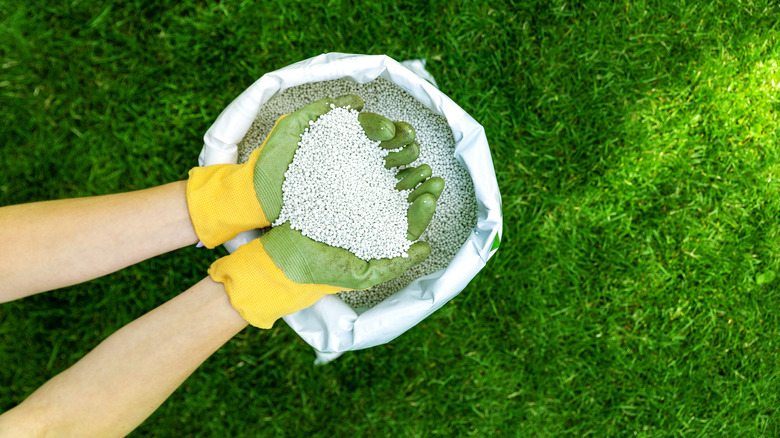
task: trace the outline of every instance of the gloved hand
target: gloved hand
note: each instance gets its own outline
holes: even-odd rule
[[[224,284],[232,305],[251,324],[261,328],[270,328],[278,318],[308,307],[325,295],[345,290],[364,289],[391,280],[425,259],[430,254],[430,246],[425,242],[416,242],[407,251],[408,257],[364,261],[346,250],[315,241],[292,229],[288,222],[273,228],[260,238],[242,246],[232,254],[215,261],[208,272],[213,279]],[[431,168],[426,164],[413,168],[408,168],[398,173],[399,182],[395,187],[400,190],[414,189],[407,199],[412,203],[407,212],[408,227],[407,238],[413,241],[419,238],[428,225],[434,213],[436,200],[443,190],[444,180],[437,177],[431,178]],[[361,112],[361,123],[370,139],[383,142],[381,146],[400,150],[391,153],[384,159],[388,168],[409,164],[419,156],[419,146],[414,140],[414,130],[406,123],[393,123],[381,116]]]
[[[266,329],[272,327],[275,321],[281,317],[309,307],[325,295],[346,290],[364,289],[397,277],[410,267],[422,262],[430,254],[430,246],[425,242],[416,242],[407,250],[408,256],[391,259],[375,259],[368,262],[358,258],[345,249],[333,247],[304,236],[287,222],[270,230],[261,237],[240,247],[234,253],[216,260],[208,271],[213,280],[223,283],[232,305],[246,321],[257,327]]]
[[[357,95],[346,95],[333,99],[324,99],[306,106],[293,113],[279,118],[263,144],[251,154],[247,162],[242,164],[224,164],[195,168],[190,171],[187,187],[187,201],[191,219],[197,235],[206,247],[213,248],[247,230],[267,227],[279,217],[282,204],[282,185],[285,173],[293,158],[302,134],[309,123],[330,110],[330,104],[342,107],[347,106],[359,111],[363,106],[363,100]],[[375,141],[383,141],[383,147],[394,148],[404,146],[400,151],[391,153],[387,158],[388,167],[412,163],[419,154],[419,147],[416,142],[408,141],[409,135],[408,125],[401,123],[396,136],[396,124],[376,114],[361,113],[359,119],[368,136]],[[411,129],[411,140],[415,135]]]

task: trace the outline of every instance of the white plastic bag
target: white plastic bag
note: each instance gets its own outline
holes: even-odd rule
[[[431,110],[447,118],[456,142],[455,156],[466,168],[473,179],[478,208],[477,225],[447,268],[418,279],[377,305],[359,314],[334,295],[325,296],[311,307],[285,317],[284,321],[317,351],[317,363],[326,363],[346,351],[367,348],[389,342],[427,317],[464,289],[497,250],[502,231],[501,200],[484,128],[436,87],[433,78],[424,68],[424,60],[413,60],[400,63],[384,55],[362,55],[330,53],[305,60],[264,75],[234,100],[219,116],[204,137],[205,144],[198,159],[201,165],[237,162],[237,145],[246,133],[264,103],[285,89],[306,83],[349,78],[361,84],[381,77],[397,84]],[[261,235],[257,230],[243,233],[224,245],[230,252]]]

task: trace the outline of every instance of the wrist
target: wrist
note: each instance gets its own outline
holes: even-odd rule
[[[310,306],[324,295],[341,291],[346,288],[327,285],[294,282],[287,277],[285,272],[276,265],[264,248],[262,239],[257,239],[242,246],[232,254],[221,258],[214,262],[208,272],[214,282],[223,284],[231,305],[246,322],[259,328],[268,329],[272,327],[275,321],[283,316],[296,312]]]
[[[202,243],[209,248],[213,248],[233,238],[243,231],[270,226],[256,195],[253,180],[254,163],[251,161],[244,164],[222,164],[190,169],[187,185],[187,202],[190,216],[195,232]]]

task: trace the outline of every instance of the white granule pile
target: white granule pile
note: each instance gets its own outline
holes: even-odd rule
[[[317,82],[289,88],[270,99],[260,110],[257,117],[242,141],[238,144],[239,162],[245,163],[252,151],[260,146],[280,116],[291,113],[312,102],[325,98],[332,98],[347,94],[358,94],[364,101],[363,111],[376,113],[394,121],[403,121],[412,125],[416,132],[416,139],[420,145],[420,156],[411,166],[426,163],[431,166],[434,176],[441,176],[445,181],[444,191],[437,201],[436,210],[429,226],[419,238],[431,244],[431,253],[429,257],[397,278],[364,291],[341,292],[337,295],[348,305],[358,310],[372,307],[418,278],[438,271],[446,267],[466,240],[477,222],[477,205],[471,176],[454,155],[455,141],[446,118],[434,113],[397,85],[381,78],[362,84],[346,79]]]
[[[407,197],[411,190],[396,191],[396,170],[385,169],[384,158],[391,150],[385,150],[367,137],[358,120],[359,111],[331,106],[331,110],[311,123],[302,135],[292,162],[288,168],[283,185],[283,205],[280,216],[273,225],[279,225],[289,221],[292,228],[300,231],[307,237],[334,247],[344,248],[363,260],[405,257],[412,242],[406,239],[407,225],[406,213],[409,206]]]

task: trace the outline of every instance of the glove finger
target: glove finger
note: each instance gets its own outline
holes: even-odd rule
[[[416,133],[413,127],[409,123],[403,122],[394,122],[395,129],[395,133],[394,137],[381,143],[380,146],[384,149],[396,149],[406,145],[415,140]]]
[[[407,252],[408,257],[396,257],[392,259],[373,259],[368,262],[368,271],[375,273],[374,278],[382,280],[368,285],[364,284],[365,288],[394,279],[410,268],[420,263],[428,257],[430,253],[430,245],[426,242],[420,241],[413,244]]]
[[[431,193],[425,193],[416,198],[408,210],[407,215],[408,224],[407,233],[407,239],[413,241],[418,239],[428,226],[432,218],[435,211],[436,199]]]
[[[432,176],[432,168],[427,164],[423,164],[414,168],[409,168],[399,171],[396,177],[400,179],[396,186],[395,185],[396,190],[410,190],[414,188],[419,184]]]
[[[412,167],[408,167],[398,171],[395,176],[399,181],[402,180],[417,170],[417,168]]]
[[[437,201],[443,191],[445,183],[441,177],[432,177],[421,184],[410,193],[407,199],[408,202],[413,202],[417,199],[422,195],[426,193],[432,194]]]
[[[396,133],[396,128],[393,122],[386,118],[378,114],[373,113],[361,112],[358,116],[358,120],[369,139],[373,141],[386,141],[392,139]]]
[[[390,152],[385,158],[385,168],[399,167],[400,166],[409,164],[415,161],[419,156],[421,150],[417,141],[413,141],[413,142],[399,150],[400,151]]]
[[[430,245],[426,242],[422,241],[418,241],[411,246],[407,252],[408,255],[407,260],[407,265],[406,269],[415,266],[423,261],[430,255],[431,249]]]

